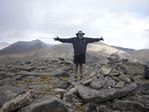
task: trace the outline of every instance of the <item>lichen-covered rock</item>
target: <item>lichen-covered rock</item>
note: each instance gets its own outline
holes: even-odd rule
[[[113,104],[113,108],[116,109],[123,111],[127,111],[140,112],[148,112],[149,110],[149,108],[144,107],[144,105],[138,102],[134,101],[125,101],[119,100],[121,101],[118,101]]]
[[[13,99],[14,98],[19,94],[23,92],[24,91],[20,88],[15,87],[8,85],[3,85],[5,86],[0,86],[0,106],[1,106],[6,102]]]
[[[12,112],[23,107],[28,105],[33,102],[33,97],[30,91],[29,90],[26,94],[20,95],[13,99],[9,101],[8,101],[1,107],[0,112]]]
[[[103,89],[97,90],[87,87],[83,86],[79,85],[81,86],[78,86],[78,93],[83,100],[84,102],[88,102],[92,101],[97,102],[104,102],[108,100],[112,100],[111,99],[123,97],[136,90],[137,86],[137,84],[135,83],[131,83],[126,86],[122,88],[118,89],[111,88],[107,89]]]
[[[90,84],[90,87],[94,89],[100,89],[101,88],[106,84],[106,80],[103,78],[96,78],[92,80]]]
[[[56,97],[52,96],[48,95],[50,96],[46,96],[40,99],[39,99],[30,105],[21,109],[20,112],[68,112],[68,111],[67,107],[66,107],[64,102],[60,99]]]
[[[121,81],[119,82],[114,86],[117,88],[123,88],[124,87],[124,83],[125,82]]]
[[[127,83],[131,82],[130,78],[123,74],[122,73],[119,77],[121,80]]]
[[[101,71],[100,72],[105,75],[107,75],[111,72],[112,68],[107,65],[103,65],[101,68]]]

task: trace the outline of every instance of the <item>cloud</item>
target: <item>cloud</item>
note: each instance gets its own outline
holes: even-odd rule
[[[63,38],[66,37],[70,37],[75,36],[75,34],[78,30],[82,30],[86,32],[86,36],[99,37],[102,35],[105,39],[105,43],[120,46],[134,48],[138,49],[143,48],[148,48],[149,39],[148,38],[149,34],[146,29],[149,29],[149,14],[148,12],[149,8],[148,3],[149,5],[149,0],[122,0],[124,1],[116,0],[80,0],[53,0],[55,1],[47,0],[5,0],[0,0],[0,41],[4,41],[13,42],[20,40],[25,40],[40,39],[47,42],[55,44],[52,38],[58,35]]]

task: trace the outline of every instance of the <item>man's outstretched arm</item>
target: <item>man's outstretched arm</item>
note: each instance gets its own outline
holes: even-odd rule
[[[63,39],[58,37],[53,39],[56,41],[59,41],[63,43],[72,43],[73,42],[73,38],[67,38]]]
[[[104,40],[101,35],[101,38],[87,38],[86,37],[87,43],[91,43],[100,41],[100,40],[104,41]]]

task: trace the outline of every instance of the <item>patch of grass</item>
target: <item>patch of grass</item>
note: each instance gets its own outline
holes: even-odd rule
[[[63,81],[68,81],[69,78],[67,77],[61,77],[59,78]]]
[[[149,84],[149,80],[146,79],[142,82]]]
[[[75,105],[75,109],[76,107],[75,112],[85,112],[84,105],[82,105],[78,104],[80,105]]]

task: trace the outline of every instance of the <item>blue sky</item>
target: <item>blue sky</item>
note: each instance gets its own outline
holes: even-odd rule
[[[149,48],[149,0],[0,0],[0,42],[5,41],[10,43],[18,41],[25,41],[37,39],[41,39],[45,42],[53,44],[60,44],[57,42],[53,41],[53,38],[58,35],[60,37],[64,38],[73,37],[78,30],[81,30],[85,32],[87,37],[98,37],[103,36],[105,40],[105,43],[112,45],[125,47],[137,49]]]

